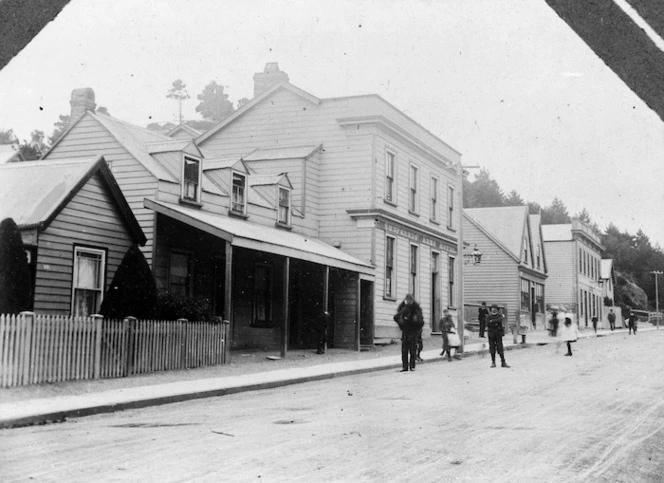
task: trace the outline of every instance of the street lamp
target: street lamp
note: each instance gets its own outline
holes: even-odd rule
[[[659,313],[658,298],[658,275],[662,275],[664,272],[660,271],[651,271],[650,273],[655,275],[655,290],[656,302],[657,324],[657,329],[659,329],[659,322],[661,314]]]
[[[464,264],[465,266],[471,263],[474,265],[481,264],[481,259],[483,254],[479,250],[476,244],[472,252],[463,254]]]

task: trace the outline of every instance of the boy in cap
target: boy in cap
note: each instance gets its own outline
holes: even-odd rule
[[[511,367],[505,361],[503,345],[502,339],[504,335],[504,324],[503,326],[504,315],[499,312],[499,308],[497,304],[491,304],[490,313],[487,318],[488,339],[492,362],[491,367],[496,367],[495,360],[496,353],[497,351],[501,359],[501,367],[507,368]]]

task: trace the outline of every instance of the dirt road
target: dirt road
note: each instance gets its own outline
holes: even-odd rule
[[[413,373],[386,371],[256,392],[71,420],[60,424],[0,431],[0,479],[4,481],[325,481],[664,481],[664,408],[662,367],[664,363],[664,330],[631,336],[619,335],[579,341],[573,357],[566,357],[552,345],[507,353],[511,369],[489,368],[489,358],[472,357],[463,361],[426,363]]]

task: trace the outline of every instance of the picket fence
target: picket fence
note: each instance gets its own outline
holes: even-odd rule
[[[132,317],[121,320],[105,319],[101,316],[73,317],[38,315],[31,313],[23,313],[16,315],[0,315],[0,388],[52,382],[91,379],[125,377],[143,373],[184,369],[223,364],[225,360],[225,345],[228,323],[195,322],[182,319],[171,321],[138,320]]]

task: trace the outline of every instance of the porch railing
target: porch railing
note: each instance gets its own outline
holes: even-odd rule
[[[18,315],[0,315],[0,387],[8,387],[42,383],[88,379],[124,377],[145,373],[225,364],[225,343],[227,339],[228,321],[210,322],[197,322],[181,319],[174,321],[138,320],[132,317],[121,320],[105,319],[101,316],[81,317],[70,317],[39,315],[24,312]]]

